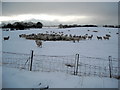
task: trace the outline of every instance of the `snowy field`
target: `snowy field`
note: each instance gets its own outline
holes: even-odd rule
[[[3,31],[3,37],[8,36],[10,36],[10,39],[5,41],[4,40],[2,41],[3,47],[3,51],[8,52],[22,53],[26,53],[29,54],[30,52],[30,50],[34,50],[34,53],[38,55],[51,55],[62,56],[79,54],[85,56],[107,58],[105,57],[111,56],[115,58],[118,58],[118,34],[115,34],[119,31],[118,30],[117,28],[111,28],[95,27],[89,28],[83,27],[81,28],[73,28],[61,29],[53,28],[33,29],[29,30],[9,31]],[[43,86],[48,85],[49,85],[50,88],[117,88],[118,86],[118,81],[117,79],[113,79],[102,77],[91,77],[83,76],[81,77],[68,74],[59,72],[33,72],[21,70],[16,69],[12,68],[3,67],[3,87],[8,88],[16,88],[25,87],[29,88],[29,87],[33,88],[37,87],[41,87],[42,85],[39,85],[39,83],[42,83],[44,85]],[[93,39],[91,40],[82,40],[78,42],[74,43],[71,41],[43,41],[43,45],[42,48],[37,47],[35,41],[33,40],[27,40],[23,38],[19,38],[19,35],[22,34],[29,34],[36,33],[34,34],[41,33],[46,33],[47,30],[50,34],[50,31],[53,31],[57,33],[59,32],[63,32],[65,34],[79,35],[83,35],[87,34],[89,35],[93,35]],[[110,34],[111,36],[109,40],[99,40],[95,37],[100,36],[105,36],[106,34]],[[93,32],[94,30],[99,31],[97,32]]]
[[[118,29],[114,28],[107,28],[100,27],[96,28],[77,28],[59,29],[51,28],[35,29],[29,30],[23,31],[25,30],[17,31],[3,31],[3,37],[6,36],[10,36],[10,39],[7,41],[3,41],[3,51],[17,52],[20,53],[20,52],[28,53],[31,51],[29,50],[34,50],[36,54],[45,55],[75,55],[77,53],[81,54],[79,55],[94,56],[103,57],[110,56],[110,55],[114,57],[118,57],[118,35],[116,34],[118,31]],[[43,46],[42,48],[38,48],[34,40],[27,40],[23,38],[19,38],[19,35],[22,34],[42,33],[47,33],[45,32],[48,31],[60,32],[60,31],[64,32],[64,34],[81,35],[86,35],[84,34],[92,35],[93,33],[93,39],[91,40],[85,40],[81,41],[78,43],[74,43],[71,41],[45,41],[43,42]],[[97,40],[96,36],[104,36],[106,34],[110,34],[111,36],[110,40]],[[91,32],[94,30],[98,30],[98,32]],[[91,31],[86,31],[89,30]],[[71,31],[68,31],[69,30]],[[109,33],[110,32],[112,33]]]
[[[118,80],[114,79],[107,78],[101,77],[102,78],[98,77],[80,77],[76,76],[63,73],[56,72],[52,73],[51,71],[51,73],[45,72],[33,72],[21,70],[16,69],[12,68],[13,69],[9,68],[3,67],[3,80],[2,84],[4,88],[40,88],[44,87],[49,86],[49,88],[117,88],[118,86]],[[38,84],[42,83],[41,84],[41,85]]]

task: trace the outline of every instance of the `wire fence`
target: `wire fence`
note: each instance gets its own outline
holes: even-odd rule
[[[118,63],[118,59],[117,58],[113,58],[110,56],[106,58],[102,58],[94,57],[81,56],[80,59],[79,64],[78,68],[79,67],[78,75],[82,75],[89,76],[90,75],[91,77],[91,75],[103,77],[111,77],[110,74],[113,75],[111,76],[117,78],[118,76],[118,69],[119,71]]]
[[[118,67],[118,58],[114,58],[110,56],[105,58],[94,57],[90,57],[77,54],[76,55],[60,56],[42,55],[37,55],[33,53],[28,54],[20,53],[6,52],[2,52],[2,62],[3,66],[11,67],[16,68],[28,70],[33,71],[50,72],[64,72],[70,74],[81,76],[91,76],[108,77],[119,78],[120,76],[119,74],[118,76],[119,69],[120,67]]]
[[[75,57],[74,55],[64,56],[53,56],[39,55],[35,55],[34,57],[33,68],[32,68],[35,72],[36,70],[39,71],[45,71],[52,72],[50,71],[55,72],[53,71],[63,72],[72,73],[74,69],[73,66],[70,70],[67,65],[74,65]]]
[[[24,69],[29,70],[30,60],[30,56],[32,55],[28,54],[20,53],[6,52],[3,52],[2,55],[2,62],[3,66],[5,66],[15,68]]]

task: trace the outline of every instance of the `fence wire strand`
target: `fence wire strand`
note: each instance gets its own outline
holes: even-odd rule
[[[32,71],[50,72],[65,72],[69,74],[73,74],[75,73],[76,63],[76,55],[60,56],[43,55],[38,55],[34,54],[33,57]],[[82,55],[80,55],[78,65],[78,71],[77,75],[80,76],[95,76],[104,77],[108,77],[110,76],[109,67],[109,61],[107,56],[107,58],[93,57],[86,56]],[[2,52],[3,57],[2,58],[2,62],[3,66],[5,66],[9,67],[22,69],[29,70],[30,64],[30,60],[31,54],[20,53],[8,52]],[[112,77],[116,77],[120,77],[120,76],[118,76],[118,71],[120,68],[119,66],[118,68],[118,58],[112,58],[111,64],[112,64],[111,70],[112,72]]]

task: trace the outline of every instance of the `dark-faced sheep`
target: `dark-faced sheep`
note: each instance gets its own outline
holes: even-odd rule
[[[107,37],[111,37],[111,35],[107,34],[106,35]]]
[[[104,40],[109,40],[109,37],[107,36],[103,36]]]
[[[35,40],[37,46],[42,48],[42,41],[40,40]]]
[[[23,38],[27,36],[26,34],[22,34],[18,36],[21,38],[22,36]]]
[[[102,37],[97,36],[98,41],[99,39],[102,40]]]
[[[95,30],[94,30],[93,32],[99,32]]]
[[[82,40],[86,40],[87,36],[85,35],[83,36],[81,36],[81,38]]]
[[[93,36],[93,35],[89,36],[88,35],[88,39],[90,39],[91,40]]]
[[[4,37],[4,40],[8,40],[9,39],[9,35],[8,37]]]

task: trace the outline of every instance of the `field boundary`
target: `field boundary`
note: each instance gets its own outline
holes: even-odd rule
[[[111,56],[105,57],[107,58],[97,57],[91,57],[77,54],[75,55],[58,56],[54,55],[40,55],[34,54],[34,52],[35,51],[31,50],[30,54],[23,53],[5,52],[3,50],[2,55],[2,62],[3,66],[7,66],[8,67],[22,69],[35,72],[35,71],[48,72],[63,72],[74,75],[81,76],[92,76],[107,77],[120,79],[120,75],[118,74],[120,67],[118,67],[118,58],[114,58]]]

